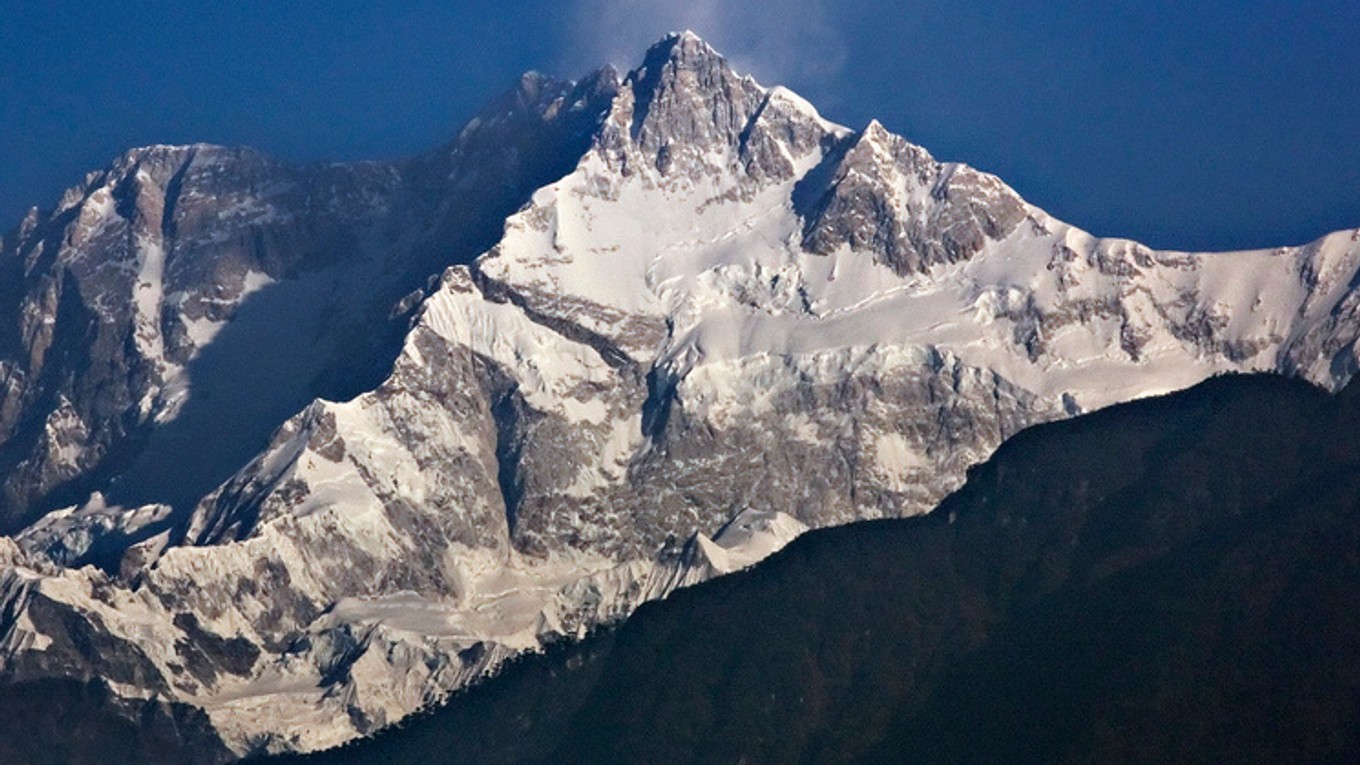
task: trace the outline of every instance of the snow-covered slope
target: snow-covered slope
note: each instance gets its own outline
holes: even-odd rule
[[[740,75],[694,35],[671,35],[620,81],[611,69],[541,100],[541,114],[578,111],[592,130],[560,178],[535,190],[480,259],[445,269],[424,297],[389,377],[349,401],[317,400],[279,428],[266,449],[204,498],[184,523],[127,544],[116,574],[57,566],[111,515],[106,501],[48,518],[4,547],[3,676],[105,676],[121,694],[164,696],[202,706],[234,750],[319,748],[371,731],[490,671],[508,656],[614,618],[683,584],[752,564],[807,528],[927,511],[1007,437],[1028,425],[1190,385],[1222,371],[1261,370],[1295,374],[1334,389],[1356,370],[1360,232],[1333,235],[1303,247],[1225,254],[1158,252],[1129,241],[1095,238],[1028,205],[995,177],[933,157],[875,123],[857,132],[827,122],[800,97]],[[154,523],[155,505],[116,516]]]

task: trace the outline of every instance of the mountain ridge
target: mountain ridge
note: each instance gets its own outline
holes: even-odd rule
[[[988,762],[1343,761],[1358,748],[1353,668],[1357,566],[1346,545],[1357,536],[1354,427],[1360,397],[1352,386],[1333,398],[1300,382],[1261,376],[1223,376],[1182,391],[1028,429],[971,470],[966,486],[925,517],[871,521],[809,532],[752,569],[644,605],[621,626],[515,663],[495,682],[474,688],[396,730],[329,752],[270,761],[323,765],[359,762],[874,762]]]

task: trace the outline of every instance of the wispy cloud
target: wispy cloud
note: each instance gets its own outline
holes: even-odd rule
[[[828,84],[840,74],[846,56],[844,43],[832,20],[829,3],[824,0],[764,0],[760,2],[740,2],[717,0],[577,0],[571,4],[570,21],[564,28],[562,67],[573,76],[609,62],[625,70],[637,65],[644,50],[668,31],[693,30],[730,59],[737,70],[752,74],[766,84],[790,84],[816,88]]]

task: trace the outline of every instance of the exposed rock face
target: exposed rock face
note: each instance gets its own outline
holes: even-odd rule
[[[796,97],[782,89],[766,90],[749,77],[736,74],[722,57],[696,36],[686,33],[651,48],[641,67],[630,73],[596,142],[596,154],[614,171],[609,181],[643,177],[647,183],[676,189],[715,174],[736,173],[746,176],[754,183],[788,180],[794,173],[793,160],[815,150],[826,134],[826,126],[809,111],[788,108]],[[728,190],[735,195],[749,195],[749,185]]]
[[[10,337],[3,363],[5,386],[0,411],[0,460],[5,475],[3,521],[9,529],[46,505],[49,494],[63,500],[61,489],[114,457],[118,446],[156,418],[172,417],[185,392],[173,384],[201,348],[207,346],[249,293],[327,261],[353,257],[358,231],[378,213],[395,180],[392,172],[380,167],[319,168],[309,173],[297,173],[253,152],[206,146],[135,149],[67,194],[54,213],[32,213],[0,255],[13,278],[11,298],[1,308]]]
[[[367,290],[375,273],[419,275],[372,282],[390,301],[341,301],[340,337],[387,312],[437,262],[443,275],[400,304],[420,305],[387,376],[361,393],[303,403],[241,469],[204,488],[180,523],[157,519],[163,498],[147,490],[121,514],[116,490],[6,541],[0,677],[101,676],[111,671],[51,633],[96,630],[105,655],[126,663],[115,690],[132,697],[159,692],[202,708],[233,750],[319,748],[375,729],[492,670],[508,656],[627,614],[642,601],[756,558],[804,528],[924,512],[961,483],[965,470],[1025,426],[1246,369],[1290,372],[1335,389],[1355,370],[1358,243],[1347,233],[1299,249],[1229,254],[1157,253],[1130,242],[1096,239],[1025,204],[995,177],[941,162],[875,124],[858,134],[827,122],[797,96],[737,75],[706,45],[688,33],[663,40],[623,82],[609,69],[575,86],[530,76],[447,149],[386,171],[363,169],[380,199],[344,225],[365,226],[351,258],[376,267],[314,272]],[[136,349],[164,346],[170,330],[134,334],[138,313],[127,309],[124,364],[152,370],[109,410],[159,417],[169,377]],[[106,427],[69,394],[61,407],[5,406],[61,420],[51,451]],[[312,260],[248,261],[280,284],[308,283]],[[70,550],[102,550],[105,571],[59,567],[85,559]],[[354,359],[340,352],[306,367],[323,378]],[[709,537],[746,527],[717,554]],[[109,518],[141,519],[112,535]]]
[[[926,150],[890,133],[876,120],[832,156],[827,168],[812,172],[802,192],[810,203],[805,211],[804,246],[814,252],[827,255],[842,247],[873,254],[899,274],[927,271],[930,267],[969,259],[991,241],[1002,240],[1026,219],[1028,211],[1020,197],[994,177],[962,165],[937,163]],[[818,173],[831,174],[825,188],[819,188]]]

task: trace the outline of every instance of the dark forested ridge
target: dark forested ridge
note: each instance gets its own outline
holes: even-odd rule
[[[232,755],[213,731],[205,713],[192,706],[154,701],[131,702],[115,696],[101,680],[42,679],[0,686],[0,763],[11,765],[120,765],[124,763],[143,763],[159,765],[214,765],[232,760]]]
[[[1129,404],[1023,432],[970,474],[967,485],[927,517],[856,524],[807,534],[763,564],[646,606],[617,631],[522,660],[497,679],[398,729],[341,750],[289,761],[306,763],[709,762],[1353,762],[1360,755],[1360,389],[1331,397],[1302,383],[1266,377],[1228,377],[1167,397]]]

